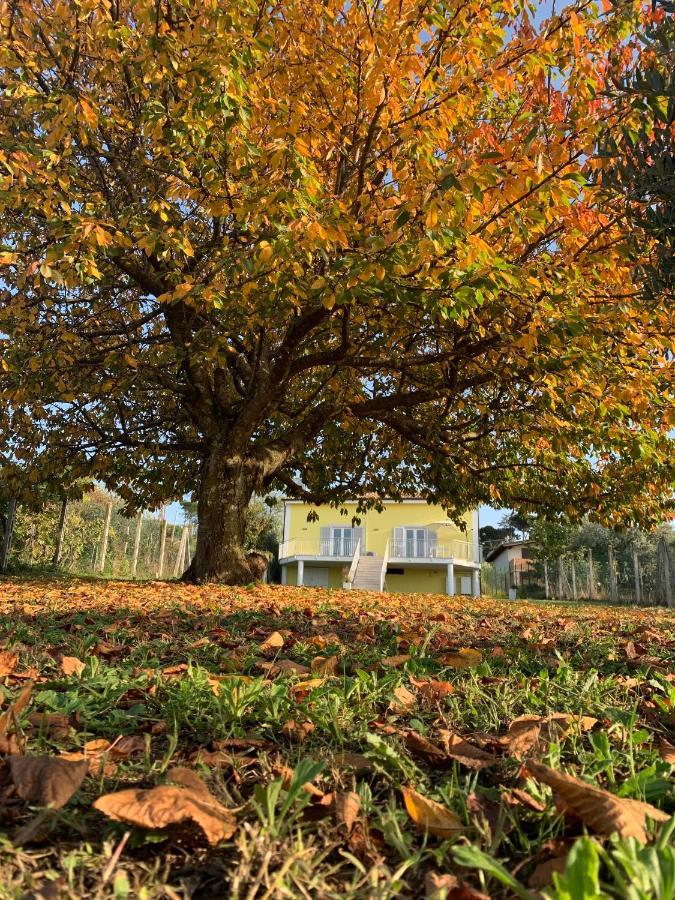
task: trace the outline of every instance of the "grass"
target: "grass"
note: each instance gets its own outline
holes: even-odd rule
[[[675,614],[661,610],[375,594],[281,587],[193,588],[178,584],[11,579],[0,585],[1,649],[19,657],[0,682],[1,715],[33,678],[31,701],[8,728],[5,751],[54,757],[82,753],[88,741],[129,737],[128,752],[108,755],[104,770],[95,759],[79,791],[58,811],[35,808],[17,796],[6,763],[0,774],[0,898],[57,897],[212,898],[415,898],[542,897],[575,900],[594,897],[671,898],[675,889],[675,854],[672,821],[654,829],[649,842],[587,833],[581,821],[559,811],[549,788],[522,776],[523,755],[505,743],[509,725],[516,717],[569,713],[596,718],[594,725],[554,732],[524,753],[623,797],[647,801],[672,816],[675,809],[672,765],[662,758],[658,743],[675,735]],[[237,827],[231,838],[211,847],[196,825],[151,830],[109,820],[91,806],[97,797],[122,788],[160,785],[176,764],[198,771],[218,800],[236,813]],[[494,764],[476,769],[450,758],[441,767],[411,749],[410,731],[439,745],[448,730],[497,755]],[[459,816],[463,829],[446,840],[418,829],[405,808],[401,787],[409,786]],[[347,792],[357,793],[360,806],[355,826],[341,822],[337,807]],[[81,674],[64,675],[61,657],[75,657],[85,663]],[[280,659],[309,667],[307,674],[278,671]],[[424,693],[430,678],[449,685],[440,696]],[[283,637],[283,647],[260,648],[274,631]]]

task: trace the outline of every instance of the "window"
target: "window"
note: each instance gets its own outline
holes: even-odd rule
[[[352,556],[355,550],[358,537],[357,530],[349,527],[333,527],[331,530],[331,556],[343,556],[347,557]]]
[[[387,575],[404,575],[406,571],[402,568],[392,567],[387,566]]]

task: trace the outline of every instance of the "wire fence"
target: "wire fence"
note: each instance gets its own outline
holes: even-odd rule
[[[673,545],[664,538],[654,542],[642,542],[639,546],[627,544],[622,547],[589,548],[548,561],[526,560],[524,568],[496,568],[492,564],[484,563],[481,572],[483,594],[504,598],[512,597],[547,598],[560,600],[599,601],[627,604],[672,606],[675,583],[675,565]]]
[[[166,507],[156,512],[142,512],[133,518],[123,515],[121,499],[96,489],[78,501],[47,501],[35,509],[19,504],[5,511],[1,529],[4,540],[1,549],[0,567],[12,571],[28,567],[32,569],[56,569],[80,576],[96,575],[115,578],[160,579],[179,577],[188,568],[194,552],[196,540],[196,525],[167,520]]]

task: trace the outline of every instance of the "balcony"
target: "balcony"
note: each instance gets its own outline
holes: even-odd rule
[[[389,541],[389,560],[404,561],[409,563],[428,564],[434,561],[445,562],[451,560],[474,563],[474,547],[471,541],[455,540],[434,543],[426,540],[407,540],[397,541]],[[356,548],[356,541],[340,540],[342,541],[293,539],[281,543],[279,549],[279,558],[281,562],[296,558],[320,559],[324,561],[351,562]],[[361,556],[381,556],[384,551],[379,552],[367,549],[361,551]]]

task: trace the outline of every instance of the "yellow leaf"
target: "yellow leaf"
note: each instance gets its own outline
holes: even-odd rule
[[[444,839],[453,837],[463,829],[462,823],[455,813],[444,806],[420,794],[411,787],[402,787],[402,792],[406,808],[408,813],[420,832],[430,834]]]
[[[479,665],[482,661],[482,655],[479,651],[469,648],[461,648],[460,651],[447,653],[439,657],[439,661],[445,666],[456,669],[470,668]]]
[[[62,656],[60,666],[63,674],[67,676],[74,675],[79,677],[82,673],[85,667],[85,663],[75,657]]]

